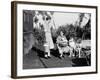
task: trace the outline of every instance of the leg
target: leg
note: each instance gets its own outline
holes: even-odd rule
[[[48,57],[51,57],[50,52],[50,48],[48,51]]]
[[[75,49],[73,49],[73,52],[72,56],[75,57]]]
[[[50,57],[50,50],[48,45],[43,46],[45,47],[45,56],[46,58]]]
[[[50,52],[50,51],[46,52],[45,53],[45,58],[50,58],[51,57]]]
[[[62,48],[58,46],[60,45],[57,44],[58,52],[59,50],[60,57],[62,57],[63,53]]]
[[[47,52],[46,51],[44,57],[47,58],[48,58]]]
[[[73,48],[70,48],[69,52],[70,52],[69,58],[70,57],[71,57],[73,53]]]
[[[64,56],[63,55],[63,49],[61,48],[57,49],[59,50],[60,57]]]
[[[78,49],[79,54],[79,58],[81,58],[81,48]]]

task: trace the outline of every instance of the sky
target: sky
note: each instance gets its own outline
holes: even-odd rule
[[[78,22],[79,19],[79,14],[81,13],[66,13],[62,12],[64,13],[59,12],[55,12],[53,15],[54,21],[56,26],[58,26],[68,24],[75,24],[77,20]],[[82,21],[81,27],[82,27],[88,22],[89,16],[88,14],[85,14],[86,18],[83,18],[83,23]]]
[[[78,20],[79,14],[80,13],[61,13],[55,12],[54,15],[53,15],[56,26],[58,26],[66,24],[73,24]]]

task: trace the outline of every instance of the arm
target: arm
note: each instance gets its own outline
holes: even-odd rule
[[[56,43],[60,46],[63,47],[67,46],[67,39],[65,38],[61,38],[63,37],[58,36],[57,41]]]

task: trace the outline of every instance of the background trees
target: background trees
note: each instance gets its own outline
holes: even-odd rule
[[[62,31],[64,32],[64,34],[69,41],[70,36],[71,37],[72,37],[77,40],[78,39],[86,40],[86,39],[90,40],[91,38],[91,23],[90,14],[86,14],[90,17],[88,19],[85,14],[86,13],[80,13],[79,18],[76,22],[78,23],[76,24],[68,24],[59,26],[56,30],[54,29],[51,30],[53,39],[55,43],[55,41],[61,30]],[[87,21],[87,23],[85,23],[85,18]],[[83,23],[84,21],[84,25],[82,25]]]
[[[24,10],[23,13],[24,17],[23,24],[24,25],[23,28],[23,32],[30,34],[33,34],[33,36],[37,41],[39,45],[43,45],[45,41],[45,33],[43,27],[43,25],[38,26],[42,28],[40,29],[36,28],[33,23],[34,23],[33,19],[36,15],[38,11],[38,14],[42,16],[43,20],[48,19],[52,19],[52,23],[50,24],[52,24],[51,28],[51,32],[54,43],[56,42],[56,39],[60,32],[61,31],[65,32],[64,33],[64,34],[69,41],[70,36],[71,37],[75,37],[73,38],[78,39],[80,38],[84,40],[85,39],[91,39],[91,21],[90,17],[89,20],[87,19],[88,21],[83,27],[82,24],[87,17],[85,15],[87,14],[83,13],[80,13],[79,16],[78,21],[77,19],[76,24],[66,24],[68,23],[58,26],[55,25],[55,21],[53,20],[53,16],[55,12],[51,11],[47,12],[49,11],[40,11],[28,10]],[[36,18],[36,21],[40,20]],[[63,21],[63,19],[59,20],[62,21]],[[89,13],[88,15],[90,15]]]

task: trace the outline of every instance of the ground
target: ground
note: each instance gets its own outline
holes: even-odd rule
[[[72,58],[68,57],[68,54],[66,54],[65,53],[64,58],[60,59],[58,56],[58,52],[56,51],[51,51],[51,58],[47,59],[45,59],[43,55],[45,53],[41,51],[40,51],[34,47],[35,48],[32,48],[29,52],[29,54],[24,55],[23,60],[23,69],[29,69],[44,68],[49,68],[64,67],[68,67],[83,66],[87,66],[88,65],[86,59],[87,58],[73,58],[75,57]]]

